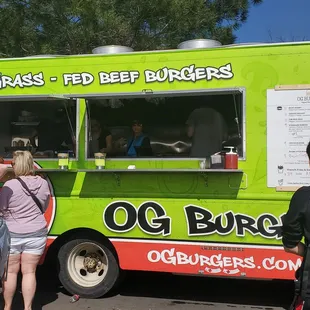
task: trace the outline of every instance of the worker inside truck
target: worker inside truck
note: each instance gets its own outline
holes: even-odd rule
[[[244,155],[244,139],[243,135],[244,129],[244,94],[238,90],[227,93],[223,90],[220,94],[208,94],[208,90],[201,94],[172,95],[165,97],[146,97],[110,99],[87,99],[88,120],[100,117],[100,122],[106,125],[111,133],[113,150],[108,156],[114,158],[125,158],[129,155],[140,157],[173,158],[204,158],[222,150],[223,146],[235,146],[241,159]],[[128,155],[126,151],[127,141],[132,134],[132,130],[141,131],[148,137],[150,142],[151,152],[141,152],[135,154],[136,148],[131,147]],[[130,119],[140,119],[140,124],[131,124]],[[88,152],[88,158],[94,158],[94,153]],[[87,131],[91,131],[90,120]]]
[[[152,156],[153,155],[149,137],[143,132],[143,125],[141,121],[139,120],[136,120],[132,121],[132,134],[127,141],[126,151],[126,155],[130,157]]]
[[[112,140],[112,136],[110,131],[107,127],[102,125],[97,119],[91,119],[90,121],[91,125],[90,127],[89,146],[89,152],[90,154],[94,154],[98,152],[106,153],[110,155],[113,151]]]
[[[18,100],[20,101],[0,102],[1,111],[0,120],[0,156],[7,158],[12,158],[14,150],[29,150],[35,158],[52,158],[57,157],[57,152],[68,152],[70,157],[75,157],[76,115],[76,103],[63,100],[26,101]]]
[[[32,136],[30,140],[31,141],[31,145],[35,146],[36,150],[33,157],[38,157],[42,156],[53,157],[59,152],[67,152],[72,153],[74,150],[74,134],[71,133],[69,126],[67,122],[66,116],[63,110],[59,109],[53,114],[47,117],[41,119],[39,125],[35,128]],[[36,145],[36,139],[39,142]]]
[[[192,111],[186,123],[187,125],[187,133],[192,142],[191,147],[190,156],[197,158],[205,158],[210,156],[216,153],[221,151],[223,147],[223,143],[227,138],[227,126],[226,122],[221,113],[210,107],[204,106],[203,103],[200,107]]]
[[[153,154],[151,145],[150,140],[147,134],[143,130],[143,126],[142,121],[138,120],[133,120],[131,124],[131,128],[132,130],[130,134],[129,134],[127,138],[122,137],[115,142],[114,147],[114,152],[119,154],[122,153],[128,157],[143,157],[152,156]]]

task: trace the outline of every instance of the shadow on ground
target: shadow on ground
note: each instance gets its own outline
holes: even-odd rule
[[[59,293],[61,288],[57,279],[55,276],[55,273],[53,274],[46,269],[39,268],[37,276],[37,290],[33,305],[33,310],[42,310],[43,306],[54,302],[58,297],[58,291]],[[13,303],[12,309],[16,310],[20,310],[24,309],[22,296],[21,289],[21,279],[19,276],[17,288]],[[0,308],[3,309],[3,298],[1,293]]]
[[[225,278],[190,277],[186,276],[164,275],[152,273],[129,273],[120,290],[120,294],[124,296],[150,297],[167,299],[171,300],[171,305],[186,304],[203,304],[211,306],[215,303],[228,304],[232,307],[235,305],[250,305],[257,309],[269,309],[275,307],[280,307],[288,309],[293,298],[294,289],[292,281],[269,281],[229,279]]]
[[[212,306],[215,304],[229,304],[229,307],[234,308],[240,305],[245,305],[250,306],[254,309],[271,309],[274,307],[280,307],[288,309],[293,297],[293,283],[290,281],[269,281],[247,280],[195,277],[178,276],[167,274],[139,272],[127,272],[124,280],[117,291],[104,298],[112,298],[117,295],[135,297],[148,297],[168,300],[168,304],[172,306],[201,304],[207,306]],[[65,292],[57,279],[55,272],[47,268],[40,268],[38,271],[38,287],[33,310],[40,310],[46,305],[54,302],[58,297],[58,293],[67,294],[69,303],[69,294]],[[22,298],[21,294],[18,289],[15,300],[13,310],[23,309]]]

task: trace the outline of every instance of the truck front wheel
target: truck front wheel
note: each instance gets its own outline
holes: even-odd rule
[[[60,249],[58,253],[59,269],[59,278],[62,284],[67,291],[72,294],[77,294],[84,298],[98,298],[108,293],[116,284],[120,274],[119,266],[116,258],[113,252],[100,242],[88,239],[76,239],[66,242]]]

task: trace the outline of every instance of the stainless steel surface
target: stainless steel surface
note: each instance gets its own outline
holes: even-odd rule
[[[231,47],[252,46],[262,45],[266,45],[269,43],[259,42],[248,42],[246,43],[242,43],[232,44],[222,46],[224,47]]]
[[[37,96],[29,95],[24,95],[20,96],[0,96],[0,103],[1,101],[5,102],[14,100],[15,101],[21,101],[30,100],[34,101],[53,100],[66,100],[71,99],[72,101],[72,98],[68,97],[67,98],[62,96],[57,97],[57,95],[52,95],[48,96],[44,95],[35,95]],[[77,99],[76,102],[76,134],[75,132],[76,140],[76,155],[74,158],[70,158],[70,161],[78,161],[79,159],[79,136],[80,128],[80,101],[83,99]],[[38,160],[43,161],[56,161],[56,159],[48,158],[41,158]],[[7,160],[13,159],[11,158],[4,158]],[[35,162],[39,158],[34,158]],[[17,124],[19,123],[14,123]]]
[[[19,126],[36,126],[40,124],[40,122],[11,122],[12,125]]]
[[[151,142],[151,146],[153,151],[156,156],[161,157],[167,157],[171,156],[172,157],[180,155],[185,157],[189,157],[190,150],[192,144],[186,133],[186,126],[180,127],[171,126],[167,127],[162,126],[154,127],[149,127],[145,126],[146,130]]]
[[[244,160],[246,160],[246,91],[244,87],[241,91],[242,93],[242,143],[243,155],[241,159]]]
[[[30,100],[35,101],[54,100],[59,100],[70,99],[70,97],[69,96],[65,97],[61,96],[62,97],[58,97],[54,95],[15,95],[11,96],[0,96],[0,102],[13,101],[14,99],[15,103],[17,101],[21,101]]]
[[[66,172],[75,173],[79,172],[100,173],[115,173],[119,172],[128,173],[139,173],[156,172],[163,173],[161,172],[168,173],[179,173],[183,172],[190,173],[243,173],[243,171],[238,169],[231,170],[229,169],[106,169],[108,168],[102,169],[95,169],[97,168],[91,169],[60,169],[54,168],[48,169],[50,168],[40,168],[42,169],[37,169],[36,168],[35,173],[54,172],[62,172],[62,173]],[[10,167],[7,171],[11,172],[14,170]]]
[[[276,46],[281,46],[302,45],[309,45],[310,41],[298,41],[294,42],[283,42],[269,43],[255,44],[256,47],[257,46],[265,47]],[[78,57],[79,58],[86,58],[92,56],[89,54],[79,54],[77,55],[61,55],[61,57],[68,58]],[[176,50],[166,49],[162,49],[164,50],[160,50],[148,51],[148,53],[153,54],[163,54],[169,52],[173,52]],[[234,46],[228,45],[222,45],[222,47],[233,48],[238,48],[242,49],[249,48],[255,45],[239,45]],[[25,58],[23,57],[17,57],[13,58],[0,58],[0,63],[1,61],[16,60],[20,60]],[[145,51],[136,51],[135,54],[139,54],[140,55],[145,54]]]
[[[150,135],[151,142],[151,146],[154,151],[156,151],[156,154],[160,154],[163,156],[165,156],[181,154],[186,155],[184,154],[189,154],[191,147],[192,143],[189,141],[184,141],[180,140],[174,141],[173,140],[168,138],[169,139],[162,140],[164,139],[152,139],[152,136]]]
[[[173,97],[179,95],[185,96],[202,95],[204,94],[209,95],[218,95],[239,94],[245,89],[241,87],[236,87],[234,88],[228,88],[208,89],[184,90],[179,90],[175,91],[171,90],[167,91],[155,91],[150,94],[154,97]],[[102,99],[117,98],[121,99],[128,98],[138,98],[145,97],[149,96],[142,92],[128,92],[106,93],[96,93],[80,94],[76,94],[64,95],[64,97],[68,99],[70,98],[74,99],[78,98],[87,99]]]
[[[222,46],[222,45],[219,41],[208,39],[193,39],[195,40],[191,40],[185,41],[179,44],[177,48],[180,49],[193,49],[206,48],[210,48]]]
[[[88,156],[89,150],[89,143],[90,131],[89,133],[90,127],[90,119],[92,115],[90,115],[91,113],[89,107],[89,103],[84,99],[80,99],[78,100],[83,100],[85,103],[85,109],[84,128],[85,132],[84,139],[84,155],[85,159],[89,158],[89,154]],[[92,158],[94,159],[94,154],[92,154]]]
[[[91,173],[95,172],[108,173],[119,173],[117,172],[124,173],[147,173],[151,172],[162,173],[243,173],[243,171],[238,169],[185,169],[106,169],[102,170],[90,169],[79,169],[76,171],[81,172],[87,172]]]
[[[79,140],[80,126],[81,126],[80,121],[80,114],[81,110],[79,109],[81,108],[80,101],[82,101],[77,99],[76,102],[76,128],[75,137],[76,141],[75,143],[76,145],[75,156],[74,160],[78,161],[79,159]],[[72,159],[69,160],[72,161]]]
[[[159,150],[163,157],[154,157],[157,161],[163,158],[167,160],[170,159],[176,160],[176,155],[183,155],[182,160],[198,160],[188,158],[189,151],[191,147],[191,142],[188,138],[185,132],[185,127],[181,129],[179,128],[173,128],[171,132],[162,128],[158,130],[155,128],[146,128],[146,132],[150,137],[152,148],[155,148],[155,153]],[[245,89],[240,87],[235,88],[207,89],[201,89],[189,91],[173,91],[155,92],[153,95],[157,97],[163,96],[167,97],[171,97],[179,95],[185,96],[217,94],[242,94],[242,123],[243,135],[242,140],[243,156],[239,157],[239,160],[244,160],[246,152],[245,129]],[[123,93],[113,94],[98,94],[78,95],[78,96],[90,99],[107,98],[111,98],[115,97],[120,98],[139,98],[144,95],[141,93]],[[128,136],[130,133],[130,128],[122,127],[109,128],[112,132],[113,140],[115,140],[121,136],[120,132],[123,131],[123,135]],[[114,158],[109,160],[132,160],[129,158]],[[85,129],[85,141],[88,141],[88,128]],[[86,120],[85,126],[88,126],[88,121]],[[139,160],[145,160],[144,158],[139,158]],[[146,160],[150,159],[149,156]]]
[[[108,45],[104,46],[100,46],[93,49],[92,52],[94,54],[114,54],[125,53],[129,53],[135,51],[131,48],[126,46],[114,45]]]
[[[50,168],[41,168],[39,169],[35,169],[34,172],[37,173],[54,172],[75,172],[75,173],[79,171],[76,169],[66,169],[52,168],[48,169]],[[12,168],[8,168],[8,172],[13,172],[13,169]]]
[[[46,168],[43,168],[39,169],[35,169],[34,172],[37,173],[58,172],[75,172],[75,173],[79,171],[76,169],[65,169],[53,168],[49,169],[49,168],[44,169]],[[13,172],[13,169],[12,168],[8,168],[8,172]]]
[[[186,133],[186,126],[149,126],[145,125],[145,132],[150,139],[151,143],[152,150],[155,158],[172,158],[177,156],[181,156],[185,159],[189,158],[190,150],[192,144]],[[116,126],[114,127],[108,127],[112,134],[113,141],[116,141],[123,137],[131,137],[131,127],[127,126]],[[118,156],[122,156],[120,153]]]
[[[77,170],[75,169],[60,169],[62,168],[55,169],[57,168],[53,169],[47,169],[41,168],[43,169],[37,169],[36,168],[35,173],[50,172],[77,172]]]
[[[59,169],[63,171],[67,171],[68,170],[68,166],[59,166]]]
[[[105,170],[105,166],[96,166],[96,170]]]
[[[186,91],[178,91],[160,92],[156,93],[156,96],[173,96],[181,94],[185,96],[190,96],[194,94],[216,94],[239,93],[241,92],[243,96],[242,110],[243,110],[242,126],[243,130],[242,142],[243,150],[243,156],[238,159],[241,160],[245,160],[246,154],[246,124],[245,120],[246,108],[246,103],[245,88],[225,88],[223,89],[218,89]],[[79,132],[80,126],[79,121],[80,100],[82,100],[85,98],[95,98],[99,97],[104,98],[107,96],[113,97],[121,97],[122,95],[127,98],[131,97],[135,97],[139,98],[144,94],[140,93],[125,93],[123,94],[100,94],[78,95],[67,96],[65,95],[60,98],[53,96],[6,96],[0,97],[0,101],[21,100],[39,100],[50,99],[57,100],[75,98],[77,97],[81,99],[77,100],[76,127],[77,132]],[[190,142],[186,137],[179,139],[170,139],[164,140],[159,137],[159,139],[155,138],[152,142],[152,146],[154,146],[163,149],[170,149],[179,152],[177,153],[188,152],[191,145]],[[87,128],[86,128],[85,132],[86,136],[85,142],[85,146],[87,146]],[[173,156],[166,156],[163,158],[168,160],[170,158],[175,159]],[[78,158],[78,149],[76,153],[77,157],[70,160],[76,161]],[[43,161],[50,161],[53,159],[40,159]],[[78,144],[79,135],[77,135],[77,146]],[[123,160],[129,160],[131,159],[125,158],[120,159]],[[85,126],[87,127],[88,123],[86,119]],[[190,158],[183,157],[182,160]],[[85,148],[85,153],[87,152],[87,148]],[[120,160],[118,159],[111,159],[114,160]],[[161,159],[159,156],[157,159]],[[141,160],[145,160],[142,157]],[[196,159],[190,159],[193,160],[198,160]],[[168,154],[170,152],[165,152]]]

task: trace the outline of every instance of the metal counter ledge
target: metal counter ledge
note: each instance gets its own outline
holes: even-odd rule
[[[203,173],[201,172],[208,173],[243,173],[243,170],[233,169],[99,169],[63,169],[59,169],[55,168],[51,169],[46,168],[42,168],[40,169],[35,169],[35,173],[54,172],[59,172],[66,173],[64,172],[73,173],[81,172],[90,173],[144,173],[153,172],[174,173]],[[13,169],[9,167],[8,171],[13,171]]]
[[[95,173],[146,173],[151,172],[151,173],[155,172],[170,173],[199,173],[203,172],[206,173],[243,173],[243,171],[242,170],[230,169],[104,169],[100,170],[96,169],[79,169],[78,172]]]

